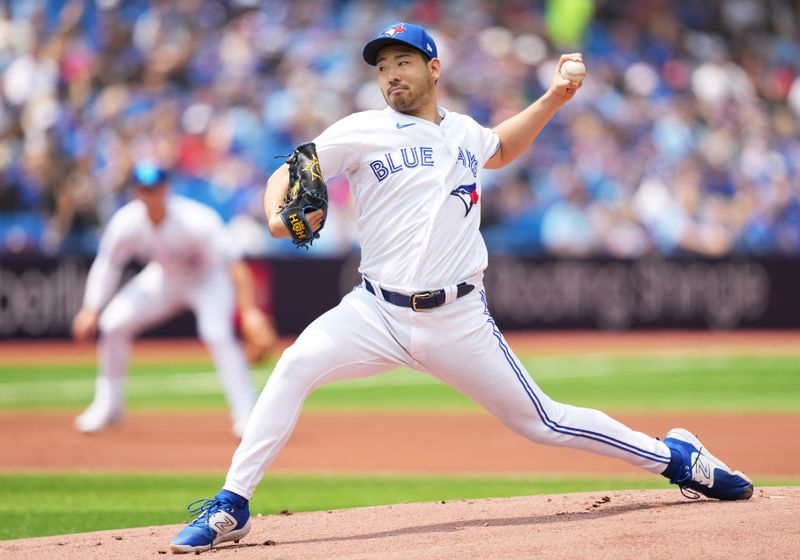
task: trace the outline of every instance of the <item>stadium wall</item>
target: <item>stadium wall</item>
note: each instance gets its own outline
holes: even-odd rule
[[[800,329],[800,259],[650,259],[630,261],[593,259],[587,260],[545,260],[493,255],[485,279],[490,308],[499,327],[509,330],[546,329],[593,329],[616,330],[647,329]],[[0,338],[68,338],[71,319],[80,307],[90,260],[82,258],[50,258],[17,256],[0,258]],[[346,259],[269,259],[258,262],[270,272],[262,277],[260,289],[272,291],[272,307],[278,329],[282,335],[295,335],[322,312],[333,306],[359,282],[357,255]],[[196,332],[193,317],[187,313],[147,333],[150,337],[191,336]],[[132,265],[127,272],[128,279],[138,269]]]

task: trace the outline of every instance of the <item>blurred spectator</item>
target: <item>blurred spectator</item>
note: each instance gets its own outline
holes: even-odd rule
[[[390,21],[407,20],[423,22],[435,35],[443,64],[451,68],[439,84],[442,103],[493,126],[540,95],[560,51],[582,51],[590,71],[583,89],[514,167],[484,174],[484,232],[490,250],[529,254],[637,256],[650,254],[751,255],[800,255],[800,18],[793,0],[693,2],[598,0],[567,1],[279,0],[256,2],[245,0],[96,0],[11,0],[0,5],[0,252],[95,253],[98,231],[125,201],[124,184],[133,160],[152,159],[175,171],[174,190],[213,206],[239,231],[252,254],[286,253],[304,257],[348,253],[357,244],[346,181],[332,181],[332,213],[315,251],[296,252],[288,241],[269,239],[260,214],[263,183],[293,146],[311,138],[344,114],[385,105],[359,52],[364,41]]]

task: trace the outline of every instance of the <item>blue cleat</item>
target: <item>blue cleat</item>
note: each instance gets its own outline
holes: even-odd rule
[[[187,508],[190,514],[198,517],[182,530],[170,543],[172,553],[186,553],[207,551],[219,543],[231,541],[237,542],[250,531],[250,514],[247,500],[229,491],[223,490],[212,499],[201,499],[191,503]]]
[[[663,442],[671,449],[672,461],[665,474],[672,484],[678,485],[686,497],[697,498],[699,493],[707,497],[722,500],[748,500],[753,494],[753,483],[740,471],[733,471],[724,463],[712,455],[693,434],[684,429],[677,428],[669,431]]]

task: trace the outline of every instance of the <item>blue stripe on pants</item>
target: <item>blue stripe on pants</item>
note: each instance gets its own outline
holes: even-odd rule
[[[589,430],[561,425],[548,417],[534,390],[529,383],[527,377],[513,358],[489,311],[484,291],[482,289],[481,296],[484,307],[484,313],[487,317],[487,321],[492,327],[494,336],[498,341],[500,347],[516,376],[535,408],[543,424],[555,432],[590,439],[614,447],[642,458],[669,465],[670,457],[666,457],[641,449],[607,435]]]

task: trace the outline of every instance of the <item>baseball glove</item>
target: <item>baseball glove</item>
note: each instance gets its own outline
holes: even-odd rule
[[[261,310],[256,308],[252,308],[242,313],[240,317],[243,347],[247,359],[250,364],[255,364],[264,360],[271,352],[276,342],[276,334],[271,322]]]
[[[312,242],[319,237],[319,231],[324,226],[328,203],[327,187],[322,176],[314,142],[300,144],[293,152],[286,161],[289,166],[289,187],[280,212],[281,217],[291,234],[293,243],[298,247],[303,247],[307,249]],[[313,231],[306,218],[306,213],[321,209],[324,214],[318,230]]]

